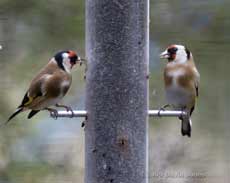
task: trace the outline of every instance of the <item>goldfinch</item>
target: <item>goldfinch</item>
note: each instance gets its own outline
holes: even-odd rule
[[[63,105],[59,104],[60,100],[64,97],[70,87],[72,79],[71,74],[71,70],[74,65],[78,63],[81,64],[81,58],[73,51],[61,51],[56,54],[53,58],[51,58],[47,65],[35,76],[30,85],[21,103],[13,114],[9,118],[5,124],[7,123],[18,114],[24,111],[31,110],[28,116],[28,120],[41,110],[47,110],[56,114],[57,110],[50,108],[50,106],[63,107],[68,111],[73,111],[70,107]]]
[[[180,117],[181,121],[182,121],[181,132],[183,136],[188,135],[186,136],[191,137],[192,123],[191,116],[195,107],[196,97],[198,97],[198,90],[200,75],[195,65],[192,54],[188,49],[181,45],[170,45],[165,51],[160,54],[160,58],[169,60],[165,67],[164,72],[164,81],[166,94],[166,98],[169,104],[173,106],[176,109],[183,110],[188,113],[188,117]]]

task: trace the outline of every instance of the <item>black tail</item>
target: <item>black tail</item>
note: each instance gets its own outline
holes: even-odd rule
[[[182,117],[181,122],[182,120],[181,132],[183,136],[188,135],[186,136],[191,137],[192,126],[192,122],[190,117]]]
[[[5,124],[5,125],[9,123],[9,121],[13,118],[18,114],[23,111],[23,108],[21,107],[17,109],[8,119],[4,124]]]
[[[31,111],[28,116],[27,118],[29,119],[33,117],[33,116],[39,112],[39,110],[31,110]]]

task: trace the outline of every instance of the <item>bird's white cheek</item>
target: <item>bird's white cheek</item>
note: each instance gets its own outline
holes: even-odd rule
[[[69,59],[67,57],[65,60],[64,58],[63,65],[64,67],[67,72],[70,72],[72,66]]]
[[[176,55],[176,56],[175,60],[179,63],[185,63],[187,60],[187,55],[183,52],[178,52]]]

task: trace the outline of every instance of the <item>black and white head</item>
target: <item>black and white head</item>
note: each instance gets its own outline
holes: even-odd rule
[[[57,53],[54,57],[55,60],[60,68],[68,72],[70,72],[70,71],[74,65],[81,62],[81,58],[73,51],[69,50],[67,51],[61,51]]]
[[[191,53],[185,46],[181,45],[172,45],[168,47],[165,51],[160,54],[160,58],[168,59],[169,63],[170,62],[185,63],[186,62],[190,59],[192,55]]]

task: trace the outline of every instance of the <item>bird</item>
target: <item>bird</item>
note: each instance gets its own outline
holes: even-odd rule
[[[191,137],[192,123],[191,116],[195,108],[196,100],[199,94],[200,75],[196,67],[191,51],[187,47],[180,45],[173,44],[168,47],[165,51],[160,54],[160,58],[169,60],[168,61],[164,69],[164,83],[165,87],[166,99],[169,104],[165,106],[172,106],[174,109],[186,111],[187,116],[182,116],[178,118],[182,121],[181,127],[181,132],[182,136],[186,136]]]
[[[45,67],[41,69],[39,73],[33,78],[29,86],[28,90],[27,90],[21,103],[17,108],[15,112],[11,115],[5,123],[6,124],[17,115],[22,112],[30,110],[27,118],[29,119],[42,110],[47,110],[51,113],[54,113],[57,117],[57,110],[49,107],[51,106],[62,107],[69,111],[73,112],[70,106],[63,105],[59,103],[61,99],[65,96],[71,85],[72,80],[71,71],[74,65],[78,64],[81,65],[82,60],[75,52],[71,50],[65,51],[60,51],[53,56]]]

